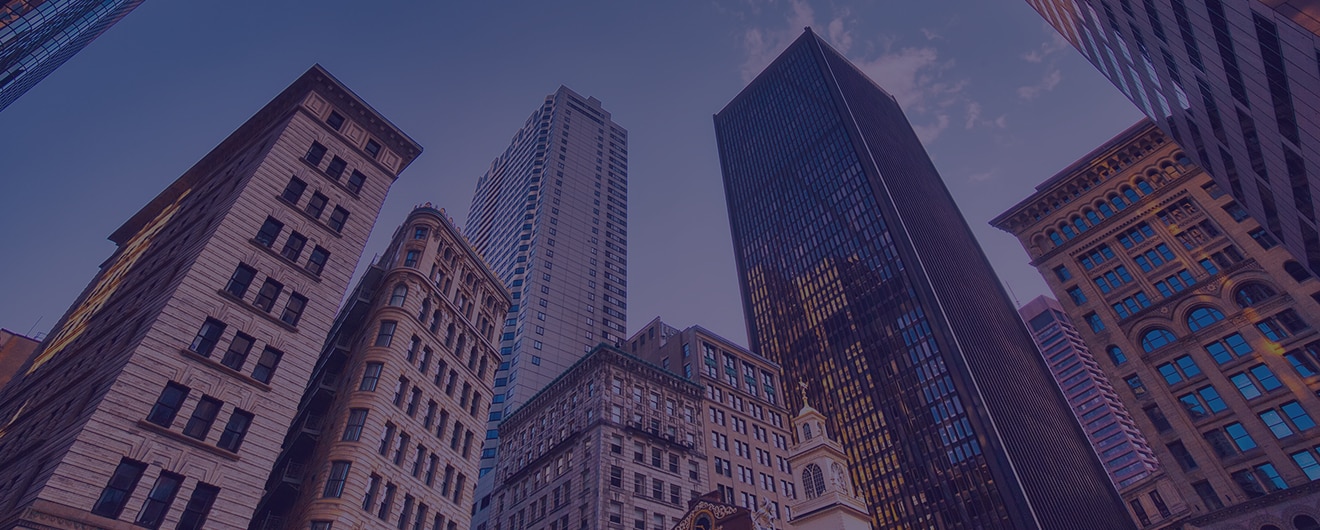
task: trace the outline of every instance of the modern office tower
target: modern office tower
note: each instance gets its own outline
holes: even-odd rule
[[[1028,0],[1050,24],[1180,145],[1187,149],[1186,156],[1209,173],[1313,273],[1320,273],[1320,236],[1315,224],[1320,180],[1320,61],[1320,4],[1312,0],[1124,0],[1118,3],[1098,0]]]
[[[615,124],[596,98],[584,98],[562,86],[531,115],[503,155],[496,158],[478,182],[465,231],[474,246],[513,293],[513,305],[502,327],[500,348],[503,360],[497,373],[495,397],[488,431],[493,435],[502,417],[511,413],[566,370],[601,341],[612,344],[621,341],[626,334],[627,244],[627,131]],[[494,469],[498,440],[489,437],[482,446],[482,476]],[[490,482],[481,481],[478,521],[484,520]]]
[[[421,148],[319,66],[313,66],[111,235],[118,248],[23,370],[23,378],[0,393],[0,528],[24,528],[247,528],[317,356],[387,191],[397,176],[420,152]]]
[[[1320,457],[1313,448],[1320,440],[1313,418],[1320,417],[1319,343],[1315,334],[1320,307],[1315,298],[1320,285],[1272,236],[1156,126],[1144,119],[1037,187],[1037,192],[995,219],[992,224],[1017,236],[1073,321],[1086,323],[1079,332],[1093,350],[1106,352],[1095,360],[1112,380],[1128,410],[1132,410],[1165,472],[1192,510],[1191,527],[1250,523],[1253,529],[1272,521],[1281,528],[1314,528],[1280,518],[1295,507],[1310,505],[1311,516],[1320,494]],[[1158,503],[1145,502],[1153,520],[1166,516]]]
[[[717,491],[726,503],[743,507],[777,521],[788,521],[789,507],[797,497],[793,473],[787,457],[791,434],[785,420],[791,414],[783,406],[780,369],[777,365],[697,325],[680,331],[657,318],[632,336],[624,347],[635,355],[701,386],[705,393],[703,413],[705,432],[699,433],[706,444],[705,476],[710,478],[705,489]]]
[[[786,389],[808,382],[807,396],[825,415],[853,465],[852,476],[868,502],[875,527],[1131,528],[1132,523],[999,282],[896,101],[809,29],[714,118],[751,348],[783,367]]]
[[[1053,376],[1087,435],[1115,487],[1120,491],[1158,472],[1158,461],[1097,362],[1059,303],[1053,298],[1039,296],[1018,310],[1027,324]]]
[[[292,528],[375,527],[468,530],[481,440],[497,363],[497,322],[508,312],[509,295],[444,213],[428,204],[415,208],[395,233],[387,252],[366,273],[335,321],[266,488],[266,496],[251,527],[255,530]]]
[[[139,5],[144,0],[0,0],[0,112],[5,108]]]
[[[0,329],[0,390],[16,376],[21,368],[36,350],[39,345],[39,340],[15,333],[6,329]]]
[[[686,511],[686,502],[709,489],[704,474],[706,453],[702,443],[702,387],[603,343],[513,413],[500,425],[500,462],[492,474],[495,478],[487,527],[496,530],[528,528],[565,529],[591,528],[596,529],[631,528],[646,530],[672,528]]]

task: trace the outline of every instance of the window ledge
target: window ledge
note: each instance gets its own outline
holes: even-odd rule
[[[208,444],[202,441],[181,434],[144,420],[139,420],[136,424],[140,427],[148,430],[176,441],[184,443],[231,461],[239,461],[240,457],[236,454]]]
[[[255,388],[264,392],[268,392],[272,390],[270,386],[255,379],[241,372],[232,369],[209,357],[205,357],[197,353],[182,347],[179,351],[182,356],[196,362],[209,367],[214,370],[223,374],[234,378]]]
[[[321,170],[318,165],[312,163],[304,157],[300,157],[299,159],[303,164],[312,169],[319,175],[336,186],[338,188],[356,199],[360,199],[361,198],[359,193],[352,190],[338,180]]]
[[[249,242],[253,245],[261,249],[271,256],[301,273],[305,276],[314,281],[319,283],[321,281],[320,277],[306,270],[297,263],[291,260],[270,248],[263,245],[255,239],[250,239]]]
[[[290,202],[281,195],[276,195],[277,199],[282,203],[299,213],[305,218],[313,222],[324,229],[336,238],[342,238],[341,232],[336,231],[327,224],[316,217],[314,217],[309,213],[303,209],[298,207],[296,203]]]
[[[297,327],[288,324],[255,306],[246,302],[222,289],[216,291],[224,298],[233,302],[247,310],[288,331],[294,333],[300,332]]]

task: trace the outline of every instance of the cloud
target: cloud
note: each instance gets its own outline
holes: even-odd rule
[[[984,182],[992,179],[997,175],[997,171],[992,169],[987,171],[982,172],[974,173],[968,176],[968,180],[971,182]]]
[[[940,34],[927,28],[921,28],[921,32],[926,39],[931,41],[945,38]]]
[[[967,104],[966,113],[966,120],[965,129],[972,129],[977,123],[980,117],[982,110],[981,105],[974,101]]]
[[[827,25],[827,32],[829,39],[840,53],[847,54],[851,48],[853,41],[853,34],[847,27],[848,19],[851,15],[851,11],[845,8],[839,12],[833,20]]]
[[[1024,86],[1017,88],[1017,93],[1020,98],[1024,100],[1030,101],[1035,99],[1046,92],[1052,91],[1062,80],[1062,75],[1061,70],[1055,68],[1048,71],[1042,78],[1040,82],[1033,85]]]
[[[744,82],[749,82],[767,66],[795,39],[800,35],[802,28],[815,25],[815,11],[806,0],[789,0],[790,11],[785,19],[786,25],[778,28],[765,28],[753,26],[745,30],[742,39],[746,57],[741,68],[741,74]],[[840,33],[851,41],[851,34],[843,31],[843,22],[839,21]],[[751,3],[755,13],[759,9],[755,3]]]
[[[935,141],[945,129],[949,126],[950,118],[947,114],[938,114],[933,123],[913,123],[913,129],[923,145],[928,145]]]

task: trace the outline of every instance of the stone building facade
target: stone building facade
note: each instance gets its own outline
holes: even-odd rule
[[[707,490],[706,450],[700,442],[703,432],[702,387],[631,355],[602,343],[500,424],[500,465],[496,468],[488,528],[495,530],[542,528],[549,530],[606,529],[670,530],[686,512],[687,501]]]
[[[1017,236],[1081,333],[1097,360],[1146,436],[1171,484],[1196,518],[1234,507],[1285,504],[1312,518],[1319,511],[1315,494],[1298,495],[1320,474],[1320,432],[1314,420],[1320,415],[1320,335],[1319,283],[1279,243],[1277,239],[1184,154],[1183,150],[1150,122],[1141,121],[1036,188],[1034,194],[991,222]],[[1178,514],[1170,491],[1144,481],[1122,491],[1135,518],[1153,527]]]
[[[706,476],[711,477],[706,489],[723,494],[723,502],[765,514],[774,520],[786,521],[791,516],[789,507],[797,498],[792,466],[787,458],[791,440],[778,365],[700,326],[693,326],[680,331],[656,318],[629,339],[626,348],[640,357],[701,386],[704,391],[702,443],[706,444]]]
[[[0,528],[247,528],[327,332],[390,185],[421,148],[320,67],[313,66],[110,236],[119,247],[23,370],[22,380],[0,393]]]
[[[18,373],[40,344],[38,340],[4,329],[0,329],[0,389],[10,382]]]
[[[481,444],[497,364],[498,324],[511,302],[508,293],[443,211],[428,205],[416,207],[396,231],[386,253],[363,276],[328,337],[267,486],[254,529],[399,528],[467,530]]]

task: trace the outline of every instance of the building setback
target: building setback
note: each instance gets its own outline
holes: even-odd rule
[[[12,385],[0,393],[0,469],[6,470],[0,492],[0,528],[95,527],[246,528],[317,357],[317,345],[325,337],[389,186],[421,149],[319,66],[313,66],[110,236],[119,246]]]
[[[700,326],[692,326],[681,331],[656,318],[630,338],[624,348],[644,359],[701,386],[705,397],[700,413],[705,420],[699,437],[705,445],[706,467],[703,475],[710,478],[702,492],[713,490],[721,495],[725,503],[743,507],[778,521],[789,520],[789,507],[797,497],[792,468],[787,457],[791,440],[786,418],[790,414],[783,404],[780,369],[777,365]]]
[[[1320,187],[1320,21],[1320,3],[1313,0],[1125,0],[1117,4],[1100,0],[1027,0],[1039,13],[1167,134],[1186,149],[1186,156],[1207,172],[1314,273],[1320,273],[1320,235],[1316,228],[1317,191]]]
[[[503,322],[500,340],[500,363],[488,430],[493,435],[503,417],[509,415],[599,343],[615,344],[626,335],[627,243],[627,131],[613,122],[596,98],[585,98],[562,86],[538,107],[478,182],[465,231],[475,248],[512,292],[513,304]],[[482,448],[481,476],[495,468],[499,440],[489,436]],[[491,484],[486,480],[480,482],[476,527],[484,522]]]
[[[1018,237],[1073,321],[1087,323],[1078,330],[1093,350],[1106,352],[1096,359],[1129,410],[1142,411],[1135,418],[1170,480],[1190,508],[1193,528],[1251,520],[1254,529],[1268,523],[1291,529],[1293,516],[1311,517],[1310,527],[1298,522],[1296,528],[1315,528],[1320,487],[1320,455],[1313,450],[1320,437],[1313,418],[1320,417],[1320,343],[1315,333],[1320,307],[1314,296],[1320,285],[1243,206],[1186,157],[1185,152],[1152,123],[1144,119],[1036,188],[1035,193],[991,222]],[[1138,486],[1124,491],[1136,514],[1158,524],[1173,512]],[[1166,492],[1159,495],[1171,506],[1173,501]]]
[[[535,528],[557,529],[672,528],[685,513],[686,502],[707,489],[706,451],[702,443],[702,387],[615,348],[601,344],[500,424],[501,460],[497,466],[487,527],[496,530]]]
[[[144,0],[5,0],[0,6],[0,81],[0,112],[4,109],[138,6]]]
[[[787,388],[807,381],[807,394],[827,418],[853,465],[852,476],[868,503],[875,527],[1129,528],[1133,525],[1028,334],[896,101],[808,29],[739,95],[714,117],[751,349],[783,366]]]
[[[395,233],[387,252],[364,275],[347,304],[343,307],[327,340],[266,488],[266,495],[252,526],[253,530],[293,528],[328,530],[335,524],[344,527],[380,526],[448,530],[468,530],[480,446],[498,357],[496,349],[497,325],[510,306],[506,290],[474,252],[445,213],[428,205],[416,207]]]

